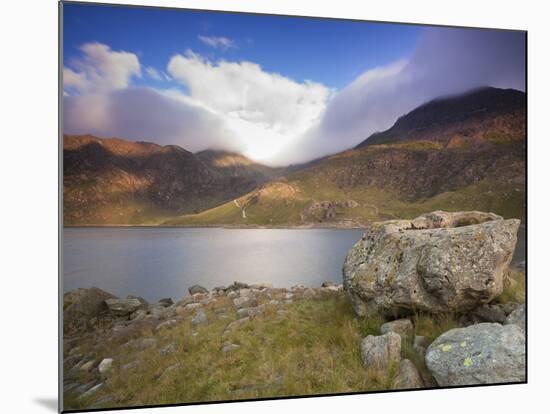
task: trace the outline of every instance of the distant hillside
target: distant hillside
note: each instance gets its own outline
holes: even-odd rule
[[[520,140],[525,136],[526,118],[526,94],[518,90],[492,88],[486,87],[455,96],[436,99],[418,107],[404,116],[400,117],[392,127],[385,131],[374,134],[359,144],[356,148],[379,144],[421,140],[438,142],[444,145],[452,145],[464,139],[509,141]]]
[[[185,215],[166,221],[171,225],[224,225],[287,225],[362,226],[374,220],[402,217],[414,217],[424,212],[439,209],[452,210],[477,209],[523,219],[525,215],[525,152],[526,146],[525,123],[525,94],[517,91],[486,88],[460,96],[435,100],[419,107],[399,119],[393,127],[368,139],[355,149],[331,156],[253,191],[237,200],[197,214]]]
[[[115,138],[105,139],[92,136],[64,136],[63,166],[64,180],[64,224],[69,225],[106,224],[130,224],[157,223],[161,220],[174,215],[201,211],[247,193],[276,175],[276,170],[255,163],[241,156],[236,157],[225,154],[204,152],[196,155],[177,146],[161,146],[153,143],[135,142]],[[226,166],[229,158],[234,160]]]

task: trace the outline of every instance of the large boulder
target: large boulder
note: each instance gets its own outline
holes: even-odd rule
[[[517,325],[502,325],[495,323],[482,323],[462,328],[453,329],[444,333],[439,337],[428,347],[425,359],[426,365],[440,386],[505,383],[512,382],[524,382],[526,377],[525,354],[525,336]]]
[[[372,311],[394,316],[420,310],[436,313],[447,312],[465,312],[490,301],[502,293],[504,273],[510,262],[515,248],[520,221],[515,219],[506,220],[492,213],[435,211],[411,220],[395,220],[373,224],[349,252],[343,268],[344,287],[350,298],[357,314],[364,317]]]
[[[393,365],[399,363],[401,350],[401,338],[397,333],[390,332],[379,336],[370,335],[364,338],[361,342],[361,357],[365,368],[386,371]]]
[[[105,300],[116,298],[113,295],[96,287],[90,288],[81,288],[65,293],[63,299],[63,324],[65,332],[74,329],[84,329],[89,327],[89,321],[108,310]]]

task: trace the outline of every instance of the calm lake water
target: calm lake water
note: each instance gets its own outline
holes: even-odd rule
[[[165,297],[180,298],[187,294],[187,289],[194,284],[200,284],[208,288],[231,284],[234,280],[251,284],[264,282],[271,283],[276,287],[290,287],[297,284],[316,286],[327,280],[342,283],[341,269],[347,252],[362,235],[363,230],[317,229],[232,229],[210,228],[65,228],[64,233],[64,292],[80,287],[98,287],[121,297],[131,294],[141,296],[152,301]]]
[[[278,287],[290,287],[294,285],[318,286],[328,280],[340,283],[342,279],[341,270],[347,252],[362,235],[363,230],[317,229],[231,229],[209,228],[65,228],[64,233],[64,292],[80,287],[98,287],[121,297],[131,294],[142,296],[153,302],[163,297],[178,299],[187,294],[188,287],[194,284],[200,284],[210,289],[216,286],[228,285],[237,280],[250,284],[266,282]],[[523,227],[519,233],[517,248],[514,257],[514,262],[525,261],[525,232]]]

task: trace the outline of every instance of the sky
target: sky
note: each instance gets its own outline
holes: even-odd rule
[[[65,134],[85,134],[177,145],[194,152],[210,148],[239,152],[256,161],[272,165],[285,165],[302,162],[351,148],[375,132],[389,128],[398,117],[431,99],[485,86],[525,90],[525,38],[522,32],[437,27],[261,15],[64,3],[63,10],[63,127]]]

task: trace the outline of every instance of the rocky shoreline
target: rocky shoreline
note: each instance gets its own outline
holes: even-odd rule
[[[487,213],[471,212],[453,213],[433,212],[411,221],[384,222],[372,227],[350,252],[344,266],[344,284],[325,282],[319,287],[274,288],[270,283],[250,285],[240,282],[210,290],[198,285],[189,287],[189,294],[180,300],[166,298],[152,304],[140,297],[119,298],[98,288],[78,289],[64,294],[63,315],[63,386],[66,408],[92,408],[139,404],[188,402],[180,390],[194,383],[193,375],[205,375],[205,388],[213,386],[209,376],[216,375],[229,382],[217,393],[189,390],[190,400],[249,398],[304,393],[289,378],[312,375],[312,384],[323,369],[330,374],[338,369],[332,358],[349,365],[358,379],[355,383],[327,389],[331,392],[367,391],[375,389],[411,389],[447,386],[524,382],[526,378],[525,361],[525,316],[523,271],[509,269],[518,222]],[[287,341],[298,341],[296,360],[286,371],[273,362],[268,364],[273,373],[260,365],[260,360],[277,356],[277,350],[285,346],[294,349]],[[257,379],[243,385],[240,364],[259,369],[268,380]],[[313,358],[322,358],[318,367],[305,354],[321,340],[326,341]],[[135,382],[146,377],[151,381],[145,388]],[[237,378],[226,373],[237,369]],[[351,376],[347,367],[341,378]],[[303,337],[300,332],[314,332]]]

